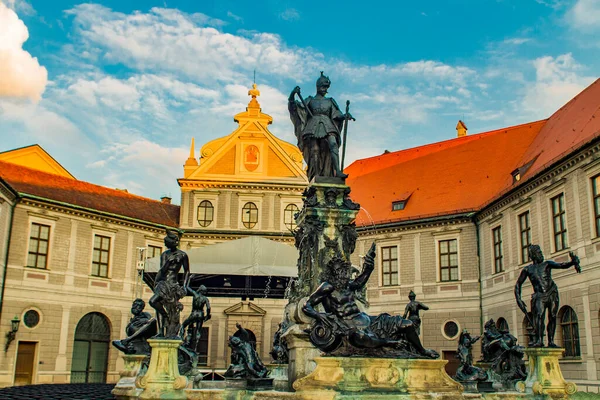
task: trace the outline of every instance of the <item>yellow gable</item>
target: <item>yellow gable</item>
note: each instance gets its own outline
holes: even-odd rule
[[[0,153],[0,160],[36,170],[61,176],[68,178],[75,179],[75,177],[61,165],[40,146],[36,144],[33,145],[7,151]]]
[[[272,117],[261,112],[260,106],[256,98],[260,93],[255,85],[249,92],[252,98],[246,111],[235,115],[234,119],[239,125],[237,129],[227,136],[216,139],[205,144],[201,149],[199,162],[195,159],[193,147],[184,166],[184,178],[179,180],[181,187],[185,186],[184,182],[201,180],[239,182],[249,181],[254,182],[274,182],[306,183],[307,179],[302,164],[302,155],[300,151],[295,145],[276,138],[267,128],[272,122]]]

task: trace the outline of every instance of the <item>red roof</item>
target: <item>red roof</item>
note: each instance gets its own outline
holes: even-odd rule
[[[519,167],[538,157],[523,177],[529,178],[574,150],[589,142],[600,135],[600,79],[598,79],[551,116],[539,134],[531,144],[516,167]]]
[[[352,189],[352,196],[363,208],[356,219],[358,225],[420,219],[427,217],[478,211],[498,197],[582,146],[600,136],[600,78],[554,114],[549,119],[450,140],[382,155],[357,161],[344,170],[349,176],[347,183]],[[400,200],[407,193],[412,193],[403,210],[392,211],[392,202]],[[521,180],[515,183],[510,173],[533,161],[530,168],[521,174]]]
[[[82,181],[76,180],[42,172],[7,162],[0,161],[0,177],[16,191],[22,194],[26,194],[90,209],[136,219],[156,224],[178,227],[180,207],[176,205],[168,204],[131,194],[123,191],[112,189]]]
[[[502,188],[512,183],[512,171],[524,152],[543,126],[545,120],[475,135],[473,135],[427,146],[426,152],[419,147],[398,152],[403,154],[396,156],[399,161],[390,166],[364,174],[350,174],[347,183],[352,189],[352,198],[363,207],[357,218],[357,225],[363,225],[421,218],[438,215],[453,214],[478,210]],[[392,202],[400,199],[407,192],[413,192],[403,210],[392,211]],[[432,145],[435,151],[431,151]],[[368,166],[363,170],[369,170]]]

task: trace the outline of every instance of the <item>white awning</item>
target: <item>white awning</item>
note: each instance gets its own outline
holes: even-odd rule
[[[252,236],[244,238],[193,249],[187,251],[190,263],[191,274],[218,275],[269,276],[297,277],[297,270],[298,250],[293,246],[256,236]],[[146,272],[157,272],[160,266],[160,257],[155,257],[147,260]]]

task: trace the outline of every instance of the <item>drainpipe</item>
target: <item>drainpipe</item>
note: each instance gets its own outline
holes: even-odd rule
[[[482,287],[482,269],[480,251],[480,236],[479,227],[476,221],[476,218],[473,218],[476,230],[477,254],[477,261],[479,274],[478,278],[479,294],[479,301],[480,317],[479,315],[480,323],[480,334],[482,334],[484,330],[483,329],[484,324],[483,317],[483,310]]]
[[[15,199],[14,203],[11,207],[9,223],[8,233],[6,241],[6,247],[4,261],[4,267],[3,271],[2,282],[0,292],[0,321],[1,321],[4,302],[4,298],[6,281],[7,270],[12,233],[14,215],[16,206],[19,198],[18,199],[18,195]]]

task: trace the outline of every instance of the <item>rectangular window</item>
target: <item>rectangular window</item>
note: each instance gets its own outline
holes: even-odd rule
[[[568,247],[567,238],[567,231],[565,218],[564,195],[562,192],[561,194],[551,199],[554,239],[555,251],[559,251],[564,249]]]
[[[593,198],[594,206],[595,225],[596,233],[596,237],[600,237],[600,175],[598,175],[594,177],[593,176],[592,181]]]
[[[502,238],[502,235],[501,226],[500,226],[493,229],[492,232],[494,248],[494,265],[495,273],[502,272],[504,270],[503,265]]]
[[[209,328],[203,327],[200,332],[200,338],[198,342],[197,348],[198,360],[198,366],[208,366],[209,337]]]
[[[453,239],[449,240],[443,240],[439,241],[439,257],[440,275],[440,279],[442,282],[451,281],[456,281],[459,279],[459,275],[457,239]]]
[[[162,247],[150,245],[148,245],[147,259],[148,258],[153,258],[161,255],[162,251]]]
[[[530,261],[528,250],[528,248],[531,243],[530,213],[528,211],[523,213],[518,216],[519,222],[520,237],[521,255],[521,262],[526,263]]]
[[[36,223],[32,223],[30,236],[27,266],[35,268],[46,269],[47,267],[47,261],[49,245],[49,238],[50,226]]]
[[[94,242],[92,264],[92,276],[104,277],[108,277],[110,247],[111,237],[109,237],[98,235],[94,235]]]
[[[383,286],[391,286],[398,285],[398,254],[396,246],[391,246],[387,247],[381,247],[382,257],[382,282]]]

